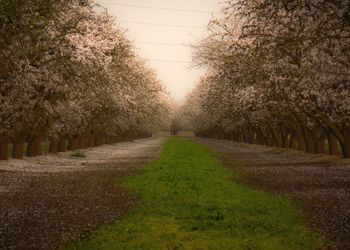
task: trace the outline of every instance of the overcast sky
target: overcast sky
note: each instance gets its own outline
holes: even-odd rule
[[[97,2],[108,9],[108,12],[116,17],[116,21],[120,23],[122,27],[128,29],[128,36],[135,44],[141,57],[145,59],[149,60],[149,65],[157,72],[158,76],[165,84],[168,90],[175,101],[179,102],[183,101],[185,97],[193,88],[202,74],[204,70],[195,69],[191,68],[191,49],[188,45],[193,43],[206,34],[206,27],[213,15],[217,15],[220,9],[219,0],[120,0],[97,0]]]

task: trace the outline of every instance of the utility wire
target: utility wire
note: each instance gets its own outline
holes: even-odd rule
[[[182,61],[170,60],[154,59],[145,59],[145,61],[161,62],[169,63],[173,63],[188,64],[193,62],[187,61]]]
[[[204,29],[207,27],[201,26],[194,26],[178,25],[167,24],[157,23],[141,22],[132,21],[128,21],[120,20],[120,22],[125,23],[138,24],[143,25],[160,26],[168,27],[181,28],[198,29]]]
[[[151,9],[159,10],[174,11],[183,12],[200,13],[216,13],[218,12],[203,10],[186,9],[168,8],[159,7],[140,5],[136,5],[120,3],[104,2],[98,2],[101,4],[105,4],[122,6],[134,8],[138,8]]]
[[[190,47],[191,45],[182,44],[170,43],[153,42],[137,42],[137,41],[134,43],[140,44],[155,45],[171,46],[179,46]]]

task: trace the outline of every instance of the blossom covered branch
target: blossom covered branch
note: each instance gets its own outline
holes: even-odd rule
[[[40,144],[44,141],[50,141],[50,152],[65,151],[68,142],[69,149],[81,148],[149,134],[160,126],[169,109],[169,98],[162,84],[155,75],[135,53],[132,43],[126,38],[122,29],[116,26],[113,18],[104,10],[91,1],[61,0],[11,0],[0,2],[0,62],[0,154],[2,159],[7,159],[7,149],[10,142],[14,145],[14,158],[23,157],[23,143],[28,142],[27,156],[35,156],[40,154]]]
[[[207,74],[189,97],[184,108],[188,118],[198,135],[224,138],[279,147],[291,147],[303,151],[323,154],[327,148],[330,154],[337,154],[340,147],[345,158],[350,156],[350,1],[333,2],[320,0],[312,1],[278,1],[266,0],[256,1],[250,0],[234,1],[228,0],[223,7],[223,18],[213,19],[209,26],[210,35],[194,47],[196,64],[209,68]]]

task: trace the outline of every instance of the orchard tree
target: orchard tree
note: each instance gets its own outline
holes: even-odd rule
[[[133,44],[125,38],[125,32],[115,24],[115,20],[104,10],[91,1],[61,0],[11,0],[0,2],[0,18],[2,28],[0,32],[1,61],[0,82],[0,132],[1,158],[6,159],[9,142],[14,144],[14,158],[23,158],[23,143],[28,142],[28,156],[35,156],[41,153],[40,144],[44,141],[50,140],[50,152],[65,151],[67,146],[72,150],[77,148],[103,144],[107,141],[113,142],[127,136],[140,136],[153,131],[158,123],[157,119],[162,119],[166,114],[168,98],[162,85],[134,52]]]
[[[349,117],[350,112],[349,46],[350,42],[349,1],[330,2],[326,1],[273,1],[269,0],[257,1],[250,0],[236,1],[226,1],[223,10],[223,18],[213,19],[209,26],[211,34],[196,46],[194,55],[197,65],[209,68],[205,83],[200,85],[195,91],[199,102],[200,114],[196,119],[215,121],[214,125],[208,127],[206,123],[196,129],[202,133],[212,136],[229,138],[242,141],[285,147],[292,147],[303,151],[321,153],[325,152],[325,142],[327,138],[330,154],[336,154],[339,142],[345,157],[350,157],[350,132]],[[207,95],[197,95],[204,90]]]

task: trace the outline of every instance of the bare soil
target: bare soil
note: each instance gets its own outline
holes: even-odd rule
[[[320,243],[323,249],[339,249],[343,250],[350,249],[350,161],[334,157],[323,155],[313,155],[287,149],[280,149],[255,145],[245,144],[228,141],[202,138],[194,139],[203,144],[211,147],[222,153],[221,157],[226,166],[233,168],[238,174],[235,180],[255,188],[260,189],[289,198],[299,209],[311,228],[319,233],[324,240]],[[238,160],[240,164],[235,164]]]
[[[13,160],[0,163],[0,249],[56,249],[63,244],[70,241],[86,237],[92,230],[111,223],[127,212],[134,208],[140,199],[117,184],[124,178],[141,172],[143,165],[156,157],[165,138],[161,137],[154,137],[131,142],[126,142],[113,145],[107,145],[83,151],[87,157],[79,159],[70,156],[71,152],[60,154],[56,156],[45,156],[21,160]]]

